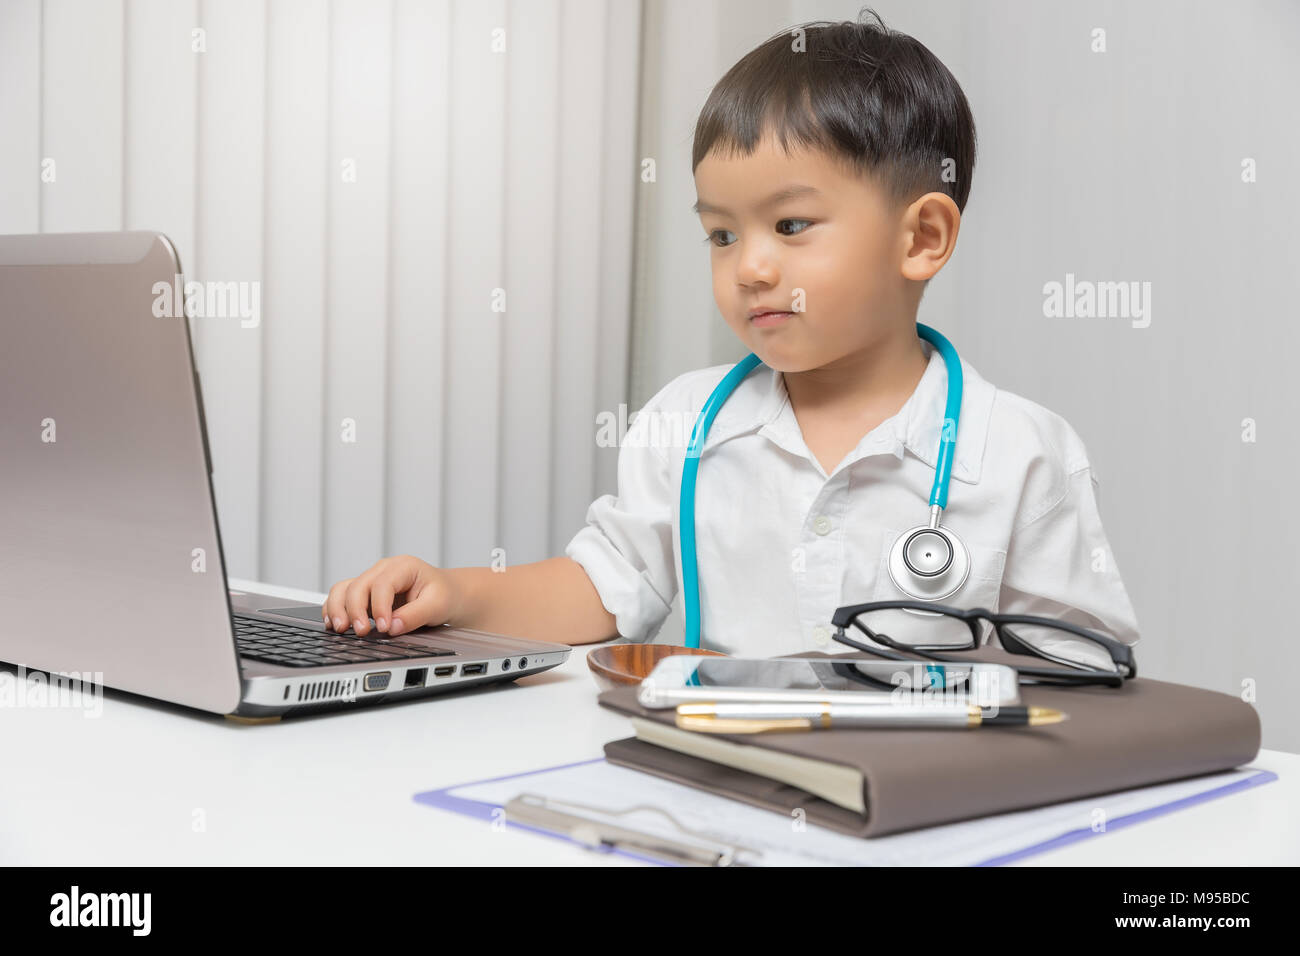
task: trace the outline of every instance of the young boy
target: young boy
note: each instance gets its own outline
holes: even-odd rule
[[[699,213],[710,247],[715,302],[733,332],[763,363],[742,381],[715,418],[699,461],[696,516],[702,646],[749,658],[831,649],[829,617],[842,604],[907,598],[888,574],[889,549],[902,532],[927,522],[948,389],[942,356],[917,334],[917,312],[924,286],[952,256],[971,182],[977,140],[969,105],[952,74],[917,40],[888,30],[876,23],[811,24],[773,37],[742,58],[715,86],[696,125],[693,159]],[[681,586],[678,500],[686,446],[695,417],[730,364],[679,375],[648,401],[620,448],[617,494],[597,498],[563,556],[495,572],[488,568],[439,569],[409,555],[381,560],[361,576],[335,583],[322,610],[328,626],[368,633],[367,611],[379,631],[396,634],[427,623],[455,625],[570,644],[654,638]],[[1063,418],[1028,400],[994,387],[963,360],[964,385],[945,526],[966,542],[970,576],[947,604],[1066,619],[1131,644],[1138,640],[1137,622],[1097,512],[1097,484],[1083,442]],[[1094,643],[1051,644],[1068,659],[1114,669]]]

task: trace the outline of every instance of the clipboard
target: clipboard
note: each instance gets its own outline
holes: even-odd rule
[[[750,864],[741,858],[744,853],[753,851],[739,844],[711,839],[684,826],[664,809],[643,804],[615,810],[569,801],[556,800],[536,793],[523,793],[508,801],[503,808],[507,820],[567,838],[589,849],[627,850],[660,863],[718,867]],[[607,817],[621,817],[639,811],[656,812],[676,829],[676,834],[652,833],[619,825]]]
[[[415,802],[508,828],[530,831],[594,850],[659,865],[679,866],[774,865],[1002,865],[1277,780],[1274,772],[1248,767],[1070,802],[868,839],[843,834],[810,824],[798,832],[783,815],[620,766],[599,758],[460,784],[414,794]],[[729,820],[740,818],[749,833],[721,836],[698,824],[722,813]],[[1118,809],[1099,831],[1086,813],[1106,801]],[[908,859],[924,845],[945,849],[938,860]],[[786,844],[803,852],[799,862],[791,863]]]

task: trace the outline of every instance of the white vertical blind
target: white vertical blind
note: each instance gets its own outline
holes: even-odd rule
[[[194,170],[197,129],[194,106],[196,101],[198,57],[191,51],[192,31],[197,23],[197,0],[132,0],[125,5],[124,69],[125,73],[123,229],[155,229],[168,235],[182,253],[182,268],[192,271],[195,242],[195,183]]]
[[[502,497],[502,546],[508,563],[517,554],[541,552],[551,538],[551,490],[562,491],[549,470],[556,456],[564,454],[552,437],[561,405],[557,325],[583,320],[584,313],[567,310],[559,273],[568,222],[575,212],[558,188],[538,188],[540,184],[561,184],[562,169],[571,183],[586,175],[591,167],[565,168],[564,118],[579,111],[577,102],[562,101],[561,72],[566,53],[565,13],[573,8],[547,4],[518,4],[513,10],[510,37],[530,37],[534,42],[515,45],[510,57],[521,66],[506,90],[505,217],[521,225],[506,235],[509,298],[504,316],[492,316],[510,329],[502,340],[502,361],[512,371],[501,380],[502,422],[499,465],[507,474],[535,474],[537,479]],[[465,555],[466,563],[485,564],[491,559],[486,555]],[[528,515],[547,515],[548,521],[530,522]],[[594,247],[586,241],[577,247],[586,251]]]
[[[327,256],[324,363],[326,388],[322,469],[324,478],[323,571],[329,581],[357,574],[357,554],[384,554],[384,472],[387,461],[385,428],[388,321],[387,281],[391,106],[391,68],[378,68],[391,62],[392,12],[391,3],[338,0],[331,5],[330,42],[331,57],[327,149]]]
[[[119,229],[122,220],[123,170],[123,3],[117,0],[86,4],[75,0],[47,0],[43,7],[41,38],[35,45],[42,50],[42,100],[40,142],[42,159],[53,159],[52,178],[41,191],[41,230],[53,232]]]
[[[40,190],[42,106],[42,12],[40,0],[10,0],[0,6],[0,130],[4,131],[0,139],[0,223],[6,231],[14,233],[34,233],[40,230]]]
[[[263,340],[263,381],[259,539],[261,578],[313,582],[322,578],[321,545],[327,516],[323,508],[321,465],[324,453],[326,277],[328,187],[331,177],[327,146],[330,63],[330,8],[317,0],[274,0],[267,8],[264,237]]]
[[[198,11],[207,51],[197,54],[197,103],[195,252],[189,257],[194,277],[203,282],[277,282],[263,275],[265,48],[266,5],[262,0],[200,0]],[[262,414],[262,335],[271,318],[247,328],[239,317],[205,317],[191,319],[197,362],[204,392],[210,446],[214,464],[214,484],[227,569],[260,569],[257,535]],[[142,115],[135,122],[167,124],[171,118]],[[148,60],[148,50],[135,50],[131,57]],[[152,82],[165,82],[166,74],[155,74]]]
[[[158,229],[175,242],[188,280],[260,284],[260,323],[246,329],[238,316],[190,320],[205,397],[226,568],[231,576],[322,589],[389,554],[410,552],[442,566],[524,563],[561,553],[595,495],[612,490],[617,449],[595,447],[596,416],[625,402],[632,252],[640,4],[574,0],[532,3],[400,0],[4,0],[0,13],[0,233]],[[45,157],[55,162],[53,183],[40,179]]]
[[[452,20],[449,6],[412,0],[399,0],[394,10],[393,101],[391,190],[400,200],[391,205],[388,366],[388,449],[386,526],[388,553],[435,554],[441,549],[444,505],[449,501],[443,486],[445,378],[441,373],[449,361],[446,347],[448,246],[458,235],[449,219],[449,144],[455,137],[450,125],[450,103],[454,87],[464,96],[465,88],[451,70]]]
[[[498,289],[508,293],[504,245],[507,239],[504,192],[507,142],[507,53],[501,54],[493,45],[527,41],[507,30],[506,3],[489,2],[453,5],[451,31],[465,40],[451,45],[448,65],[457,85],[450,104],[449,141],[449,223],[454,224],[448,244],[446,299],[448,364],[442,369],[446,394],[464,397],[463,413],[444,420],[442,475],[445,496],[459,505],[444,511],[443,539],[448,565],[486,565],[488,549],[499,544],[498,484],[501,480],[501,331],[513,313],[493,311],[501,307]]]

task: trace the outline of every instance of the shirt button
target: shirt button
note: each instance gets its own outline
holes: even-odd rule
[[[831,634],[829,629],[823,626],[818,626],[813,629],[812,634],[814,643],[820,646],[824,646],[829,643]]]
[[[825,535],[831,530],[832,524],[830,519],[824,515],[820,515],[815,518],[812,526],[814,531],[819,535]]]

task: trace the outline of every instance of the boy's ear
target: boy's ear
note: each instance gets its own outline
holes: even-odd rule
[[[902,225],[904,256],[901,266],[901,273],[905,278],[917,281],[927,280],[936,275],[953,253],[960,225],[961,214],[952,198],[941,192],[930,192],[919,198],[909,206],[904,215]]]

